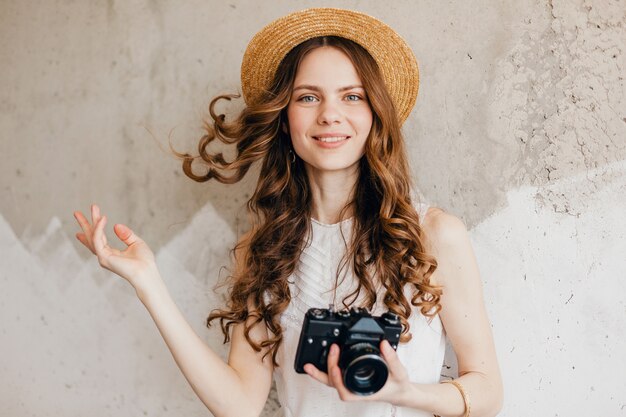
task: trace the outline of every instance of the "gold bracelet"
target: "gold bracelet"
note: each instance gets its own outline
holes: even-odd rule
[[[454,380],[443,380],[445,381],[441,381],[441,383],[448,383],[452,384],[458,389],[462,396],[464,403],[465,408],[464,415],[463,417],[470,417],[470,414],[471,406],[469,397],[463,387],[458,381]],[[438,416],[434,415],[436,416],[434,417],[440,417]]]

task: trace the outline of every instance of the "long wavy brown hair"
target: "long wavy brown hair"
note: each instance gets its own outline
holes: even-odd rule
[[[282,129],[297,69],[304,56],[315,48],[330,46],[343,51],[351,60],[363,84],[373,113],[373,122],[359,166],[360,170],[351,201],[344,211],[352,207],[354,214],[352,234],[342,265],[350,265],[358,281],[358,288],[342,300],[345,307],[351,305],[364,291],[361,306],[372,308],[377,300],[375,280],[385,289],[383,301],[387,308],[400,316],[403,325],[402,342],[410,340],[408,319],[414,306],[420,308],[422,314],[431,317],[440,311],[441,288],[431,283],[430,278],[437,265],[435,258],[425,252],[425,239],[416,210],[411,200],[411,183],[404,142],[395,108],[375,61],[363,47],[347,39],[336,37],[317,37],[298,45],[281,62],[272,85],[259,102],[249,105],[232,121],[226,121],[224,114],[216,114],[215,107],[218,100],[235,98],[239,95],[221,95],[214,98],[209,107],[211,120],[204,123],[206,133],[199,142],[199,157],[181,153],[184,174],[201,183],[213,179],[230,185],[242,179],[254,162],[260,162],[261,168],[255,191],[247,204],[251,217],[252,228],[247,238],[241,240],[233,250],[236,267],[228,278],[229,290],[226,308],[211,311],[207,319],[207,327],[218,318],[226,344],[230,339],[230,327],[243,322],[245,338],[256,351],[266,350],[265,355],[271,353],[274,366],[278,366],[276,359],[278,348],[284,338],[279,318],[291,301],[288,279],[295,269],[311,228],[311,192],[303,161],[298,158],[293,162],[290,138]],[[236,146],[236,157],[228,162],[222,153],[209,153],[206,148],[216,139],[225,144]],[[268,339],[256,343],[249,335],[252,328],[263,321],[271,333]],[[197,175],[192,172],[192,162],[199,158],[209,167],[205,175]],[[403,291],[407,283],[414,288],[409,301]]]

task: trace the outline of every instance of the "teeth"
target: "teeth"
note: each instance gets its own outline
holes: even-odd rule
[[[341,141],[347,139],[347,136],[344,136],[340,137],[334,137],[316,138],[316,139],[322,142],[326,142],[329,143]]]

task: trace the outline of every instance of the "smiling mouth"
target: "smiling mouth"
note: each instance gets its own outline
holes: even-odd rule
[[[346,136],[326,137],[316,137],[314,136],[313,138],[318,141],[326,143],[331,143],[343,141],[350,138],[350,136]]]

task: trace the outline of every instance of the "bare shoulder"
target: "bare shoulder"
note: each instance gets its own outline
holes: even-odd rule
[[[472,246],[466,225],[460,218],[437,207],[431,207],[426,214],[422,223],[422,228],[425,235],[425,250],[437,260],[437,268],[431,277],[431,281],[439,285],[447,286],[466,275],[458,273],[462,270],[472,269],[475,261]]]
[[[447,247],[459,244],[465,242],[468,237],[468,232],[465,223],[458,217],[438,207],[430,207],[423,219],[422,228],[426,235],[427,239],[433,247],[430,249],[438,250],[443,247]]]

